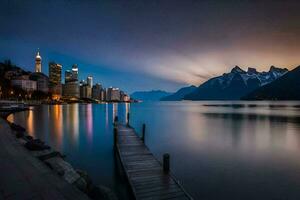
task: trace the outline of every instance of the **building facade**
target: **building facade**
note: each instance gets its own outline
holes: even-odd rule
[[[63,85],[63,96],[67,98],[79,98],[80,96],[79,86],[77,82],[68,82]]]
[[[58,85],[56,84],[61,84],[62,70],[62,65],[58,64],[54,62],[50,62],[49,65],[49,83],[51,84]]]
[[[90,88],[88,84],[84,84],[80,86],[80,98],[92,98],[92,90],[91,86]]]
[[[112,87],[108,88],[107,87],[106,94],[106,101],[120,101],[120,92],[119,88],[115,88]]]
[[[11,81],[11,85],[16,87],[20,88],[29,93],[33,92],[37,90],[37,82],[32,80],[29,80],[29,78],[20,77],[20,78],[12,80]]]
[[[70,70],[66,70],[65,73],[65,83],[73,82],[72,81],[72,72]]]
[[[33,73],[29,75],[29,79],[37,82],[37,91],[43,92],[44,93],[48,93],[49,91],[49,78],[44,74],[40,72],[36,72],[34,73]]]
[[[105,89],[101,89],[100,94],[100,101],[106,101],[106,90]]]
[[[59,100],[61,98],[62,94],[62,85],[61,83],[59,84],[53,85],[49,85],[49,90],[52,96],[52,99],[55,100]]]
[[[63,88],[63,96],[66,98],[80,98],[80,87],[78,83],[78,67],[75,63],[72,67],[72,70],[66,70],[65,73],[65,83],[62,88]]]
[[[58,64],[54,62],[50,62],[49,65],[49,90],[52,95],[52,99],[54,100],[58,100],[61,98],[62,94],[62,86],[61,82],[62,72],[62,65]]]
[[[93,86],[93,77],[92,76],[88,76],[87,78],[87,82],[88,86],[92,88]]]
[[[95,84],[92,88],[92,98],[94,99],[101,100],[101,96],[102,86],[101,85],[97,83],[98,84]]]
[[[77,82],[78,82],[78,73],[79,69],[78,71],[78,65],[76,64],[75,63],[72,67],[72,81]]]
[[[35,58],[35,72],[37,72],[41,73],[42,71],[42,58],[41,58],[39,50],[38,51]]]

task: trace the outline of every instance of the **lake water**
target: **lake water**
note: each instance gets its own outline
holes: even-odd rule
[[[143,122],[146,124],[146,144],[157,158],[161,159],[162,155],[167,152],[171,154],[171,169],[190,194],[196,199],[228,199],[232,200],[249,199],[296,199],[300,199],[300,102],[184,102],[147,102],[135,104],[100,104],[42,105],[31,110],[10,116],[11,120],[26,127],[30,135],[44,140],[51,146],[67,155],[67,159],[77,168],[87,171],[95,183],[105,185],[115,191],[120,199],[131,199],[130,190],[120,164],[114,155],[113,148],[112,124],[114,116],[118,115],[121,121],[125,122],[126,113],[130,111],[130,122],[140,134]]]

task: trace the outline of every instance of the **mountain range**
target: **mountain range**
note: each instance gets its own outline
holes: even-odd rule
[[[189,94],[195,91],[196,88],[197,90],[197,87],[193,85],[192,86],[184,87],[180,89],[176,92],[168,96],[164,97],[159,100],[164,101],[179,101],[183,99],[185,95]]]
[[[269,70],[265,72],[259,72],[254,68],[249,67],[246,71],[237,66],[235,66],[231,71],[220,76],[214,77],[205,82],[197,87],[193,86],[184,87],[173,93],[169,93],[161,90],[144,92],[137,92],[133,94],[133,98],[144,100],[178,101],[183,100],[300,100],[300,66],[291,71],[285,68],[279,68],[272,65]]]
[[[254,68],[249,68],[245,71],[236,65],[229,73],[225,73],[221,76],[215,77],[210,79],[202,84],[196,89],[192,93],[185,95],[183,99],[188,100],[239,100],[251,92],[274,81],[282,76],[288,72],[288,69],[284,68],[279,68],[271,66],[268,72],[259,72]]]
[[[255,90],[244,97],[241,99],[246,100],[300,100],[300,66],[299,66],[294,69],[271,83],[263,86]]]
[[[151,91],[138,91],[131,94],[131,98],[138,100],[147,101],[158,101],[162,98],[170,95],[173,94],[165,91],[159,90],[153,90]]]

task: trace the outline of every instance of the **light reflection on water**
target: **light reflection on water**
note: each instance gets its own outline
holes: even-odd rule
[[[86,170],[93,178],[96,183],[103,184],[112,188],[124,199],[128,198],[128,188],[125,187],[126,181],[119,166],[114,158],[112,147],[112,123],[115,116],[119,116],[120,121],[126,123],[126,114],[130,111],[130,122],[140,134],[142,123],[146,123],[146,143],[159,159],[165,151],[171,154],[171,168],[187,189],[196,199],[300,199],[300,189],[300,102],[168,102],[147,102],[138,104],[120,104],[84,105],[74,104],[68,105],[42,106],[34,108],[34,110],[16,114],[11,119],[27,127],[30,134],[44,140],[49,144],[67,155],[67,159],[75,166]]]

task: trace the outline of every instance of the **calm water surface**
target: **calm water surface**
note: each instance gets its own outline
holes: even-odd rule
[[[26,127],[30,135],[45,140],[48,144],[67,155],[67,159],[77,168],[85,170],[89,173],[96,184],[101,184],[111,188],[116,192],[120,199],[131,199],[132,197],[120,164],[114,155],[113,148],[112,124],[114,116],[118,115],[122,122],[125,122],[126,113],[130,112],[131,124],[141,133],[142,123],[146,123],[146,144],[159,160],[164,152],[171,153],[171,169],[187,190],[196,199],[250,199],[300,199],[300,102],[155,102],[146,102],[137,104],[82,104],[43,106],[35,107],[30,111],[15,114],[9,119]]]

